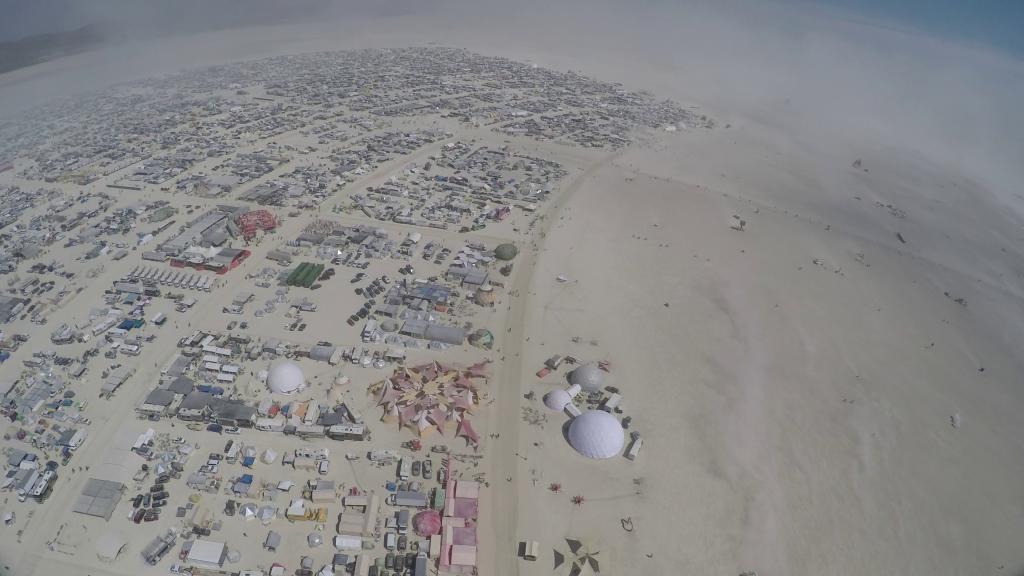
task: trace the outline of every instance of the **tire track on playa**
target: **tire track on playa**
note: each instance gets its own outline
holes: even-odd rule
[[[502,353],[506,358],[497,379],[497,438],[493,447],[495,451],[490,475],[492,486],[495,557],[495,574],[519,574],[519,569],[513,549],[518,531],[518,504],[521,493],[530,487],[526,473],[520,474],[520,459],[515,455],[519,450],[519,420],[524,358],[522,354],[525,335],[524,329],[526,313],[530,302],[529,292],[540,255],[548,235],[560,212],[597,170],[610,164],[629,149],[624,147],[589,164],[565,189],[545,215],[543,225],[533,232],[533,239],[537,241],[536,247],[522,256],[530,258],[528,264],[512,285],[511,292],[521,294],[512,303],[504,329]],[[506,480],[512,478],[511,487]]]

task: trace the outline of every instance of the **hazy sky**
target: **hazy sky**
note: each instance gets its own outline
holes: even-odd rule
[[[880,23],[890,23],[897,26],[910,28],[948,39],[992,47],[1024,57],[1024,1],[1018,0],[823,0],[823,4],[837,6],[876,20]]]
[[[88,24],[115,20],[146,29],[152,26],[177,29],[216,28],[237,25],[277,23],[315,18],[330,10],[341,16],[351,12],[382,14],[429,11],[435,4],[451,4],[446,0],[377,0],[361,2],[357,0],[0,0],[0,40],[8,40],[34,34],[72,29]],[[853,15],[871,19],[880,24],[912,29],[947,39],[992,47],[1024,58],[1024,0],[821,0],[814,2],[806,3],[837,7]],[[634,0],[620,4],[679,4],[673,0]]]

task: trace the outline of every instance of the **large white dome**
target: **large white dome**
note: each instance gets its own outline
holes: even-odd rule
[[[568,434],[570,444],[574,449],[585,457],[598,459],[611,458],[621,453],[624,445],[624,432],[621,425],[615,417],[606,412],[598,410],[590,410],[575,418],[570,424]]]
[[[570,384],[579,385],[584,391],[593,392],[600,390],[603,384],[604,378],[604,372],[597,366],[593,364],[584,364],[574,369],[569,375],[569,380]]]
[[[571,398],[567,391],[563,389],[557,389],[551,391],[544,395],[543,400],[546,407],[554,411],[561,411],[571,402]]]
[[[271,392],[281,394],[291,394],[305,386],[304,377],[301,368],[293,362],[285,360],[281,360],[271,365],[268,378],[268,386]]]

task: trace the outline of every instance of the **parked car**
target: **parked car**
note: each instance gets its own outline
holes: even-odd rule
[[[223,430],[223,426],[219,424],[215,423],[210,423],[206,428],[206,430],[212,432],[217,433],[221,433]]]
[[[235,435],[239,434],[239,427],[235,426],[229,426],[223,428],[223,433],[230,434],[235,434]]]
[[[432,469],[432,461],[428,459],[423,462],[423,472],[422,476],[424,479],[428,479],[431,477]]]

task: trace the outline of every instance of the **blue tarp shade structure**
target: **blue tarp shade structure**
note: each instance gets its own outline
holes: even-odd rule
[[[242,465],[245,467],[252,467],[255,461],[255,457],[251,456],[247,457],[242,458]]]
[[[253,475],[249,474],[243,474],[239,480],[239,481],[246,484],[251,484],[253,481]]]
[[[2,363],[6,361],[10,357],[10,353],[5,351],[0,351],[0,363]]]
[[[125,330],[130,330],[134,328],[140,328],[144,323],[144,321],[140,319],[126,319],[119,324],[118,328]]]

